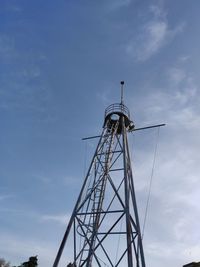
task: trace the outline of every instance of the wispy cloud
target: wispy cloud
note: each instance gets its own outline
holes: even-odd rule
[[[108,7],[109,11],[113,11],[118,9],[122,7],[126,7],[130,5],[133,0],[108,0],[106,1],[107,9]]]
[[[15,57],[16,57],[15,46],[15,41],[14,36],[11,36],[7,34],[1,34],[0,32],[0,56],[1,60],[7,60],[7,61]]]
[[[51,93],[42,74],[41,66],[38,64],[46,59],[41,59],[41,51],[23,51],[23,57],[20,57],[21,51],[16,39],[15,33],[9,34],[0,33],[0,60],[6,64],[6,66],[9,66],[9,72],[6,68],[1,70],[0,91],[0,109],[7,110],[11,110],[15,109],[20,110],[25,109],[43,114],[46,118],[48,116],[47,107],[48,102],[51,97]]]
[[[97,98],[101,101],[104,106],[108,106],[110,103],[111,93],[114,87],[114,85],[112,84],[109,84],[105,85],[103,89],[99,90],[97,93]]]
[[[61,224],[67,225],[68,221],[69,223],[70,215],[66,214],[54,214],[52,215],[42,215],[40,219],[42,220],[40,221],[44,221],[47,222],[45,221],[53,222]]]
[[[199,114],[200,112],[198,102],[199,97],[198,90],[198,86],[193,77],[192,74],[188,73],[184,68],[180,68],[180,66],[174,66],[166,70],[165,84],[165,88],[150,89],[151,93],[147,94],[145,98],[143,97],[137,100],[140,104],[136,107],[139,111],[142,106],[146,107],[144,112],[140,112],[143,116],[144,123],[150,123],[160,121],[164,121],[170,125],[170,127],[175,127],[179,126],[184,127],[188,129],[191,127],[197,127],[199,122]]]
[[[6,233],[1,233],[0,246],[0,251],[3,256],[14,264],[18,265],[23,262],[27,260],[30,256],[34,255],[38,255],[39,261],[39,265],[44,266],[49,266],[52,264],[55,253],[57,249],[57,248],[53,246],[49,243],[44,241],[45,240],[35,240],[17,236]]]
[[[200,209],[198,204],[200,200],[199,181],[199,173],[200,171],[198,163],[200,159],[197,147],[199,147],[199,141],[189,141],[188,130],[186,135],[176,135],[177,140],[172,139],[169,143],[163,136],[168,129],[162,129],[159,145],[158,155],[156,159],[156,166],[154,170],[154,175],[151,193],[150,203],[147,220],[144,242],[147,261],[149,265],[154,258],[162,262],[164,258],[169,259],[174,259],[177,261],[172,260],[172,266],[178,266],[180,262],[184,263],[195,260],[196,254],[194,249],[197,245],[200,237],[198,223],[200,219]],[[152,151],[145,150],[141,156],[143,160],[139,165],[137,160],[135,163],[135,178],[137,193],[137,198],[139,206],[139,211],[143,214],[146,203],[146,199],[148,188],[148,181],[150,178]],[[177,253],[181,257],[174,257]],[[143,216],[142,217],[141,226],[143,222]],[[139,188],[137,184],[142,185]],[[159,255],[163,255],[161,258]]]
[[[183,105],[185,104],[196,96],[197,94],[198,89],[191,75],[190,75],[185,71],[183,67],[177,66],[175,67],[173,67],[168,70],[169,81],[169,85],[174,91],[175,99],[180,103]]]
[[[135,60],[142,62],[148,60],[152,56],[158,52],[162,47],[172,41],[175,36],[179,33],[183,31],[184,25],[185,24],[181,24],[173,28],[170,28],[169,25],[166,14],[162,8],[158,6],[151,6],[150,9],[151,16],[152,18],[146,23],[141,26],[139,35],[135,37],[127,44],[126,49],[127,53],[135,58]]]
[[[179,84],[181,82],[185,79],[186,75],[184,70],[180,68],[174,67],[176,68],[173,68],[169,69],[169,77],[172,83],[175,83],[175,85]]]
[[[183,63],[187,62],[190,58],[190,56],[188,55],[184,55],[179,58],[179,62]]]
[[[14,195],[12,194],[0,194],[0,201],[1,201],[7,200],[14,197]]]
[[[200,200],[199,179],[200,168],[199,165],[200,158],[198,149],[200,145],[200,141],[196,134],[200,132],[200,116],[198,86],[193,78],[192,74],[187,72],[183,67],[176,65],[167,70],[166,74],[165,88],[154,90],[138,101],[142,109],[145,105],[144,120],[147,124],[159,121],[167,123],[167,126],[160,131],[160,139],[152,188],[150,204],[144,241],[147,261],[150,265],[158,265],[158,260],[162,262],[164,258],[169,259],[176,258],[176,262],[172,260],[170,266],[175,266],[196,260],[198,256],[199,250],[198,242],[200,235],[198,223],[200,219],[200,209],[198,204]],[[140,148],[140,154],[136,150],[135,169],[135,179],[139,206],[141,214],[143,214],[145,205],[151,170],[153,150]],[[156,258],[157,262],[153,262]]]
[[[22,11],[23,10],[21,6],[17,5],[15,4],[17,3],[13,3],[9,2],[11,3],[6,4],[5,9],[6,11],[11,12],[18,13]]]

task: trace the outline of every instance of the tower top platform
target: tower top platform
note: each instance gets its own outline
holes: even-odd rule
[[[129,109],[123,104],[119,103],[115,103],[110,105],[106,108],[105,113],[105,120],[107,116],[110,115],[114,114],[123,115],[127,117],[129,120],[130,118],[130,114]]]
[[[124,121],[126,128],[131,129],[129,128],[133,129],[134,127],[133,123],[130,118],[130,114],[129,110],[124,104],[120,103],[115,103],[108,106],[105,111],[104,122],[104,127],[108,120],[111,124],[119,120],[120,124],[119,125],[119,132],[120,130],[120,125],[122,121],[122,118],[124,118]]]

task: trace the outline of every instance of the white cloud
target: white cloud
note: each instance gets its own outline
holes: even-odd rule
[[[3,201],[14,197],[14,195],[12,194],[1,194],[0,197],[0,201]]]
[[[186,75],[184,70],[180,68],[171,68],[169,71],[169,77],[173,84],[174,83],[176,85],[183,81],[185,79]]]
[[[153,16],[149,21],[140,27],[140,34],[132,39],[128,44],[126,48],[127,53],[132,56],[138,61],[145,61],[158,52],[162,47],[168,43],[179,33],[183,30],[184,24],[181,24],[173,28],[170,28],[167,20],[165,12],[158,6],[151,6],[150,10]]]
[[[148,266],[151,261],[156,261],[156,266],[169,266],[169,259],[174,259],[170,266],[174,267],[198,259],[194,257],[197,253],[191,255],[185,252],[189,250],[194,252],[193,248],[197,245],[200,235],[199,227],[200,213],[199,203],[200,199],[199,180],[199,175],[200,169],[198,163],[200,159],[198,149],[200,143],[194,141],[192,145],[187,142],[187,136],[179,136],[177,141],[172,139],[171,142],[162,137],[167,129],[163,129],[161,135],[158,154],[156,161],[156,167],[154,171],[154,175],[151,193],[150,204],[148,212],[144,243]],[[146,181],[147,185],[142,188],[140,186],[140,191],[137,190],[137,197],[140,213],[144,214],[144,207],[146,203],[146,197],[148,188],[148,181],[150,174],[151,156],[150,158],[151,151],[145,150],[143,154],[143,161],[141,165],[135,163],[136,174],[140,175],[135,177],[136,189],[138,189],[138,183],[140,184],[141,180]],[[166,259],[166,264],[162,263],[163,259]]]
[[[190,58],[190,56],[186,55],[184,55],[179,58],[179,62],[183,63],[188,61]]]
[[[12,59],[16,56],[15,45],[15,41],[14,36],[10,36],[6,34],[0,34],[0,56],[1,60],[4,60],[9,61],[7,60]]]
[[[41,73],[41,71],[39,67],[35,65],[31,65],[33,66],[29,66],[28,70],[27,68],[22,70],[21,75],[23,78],[28,79],[33,79],[39,77]]]
[[[104,106],[107,106],[111,104],[110,101],[111,97],[111,93],[114,87],[115,89],[115,86],[114,85],[110,83],[110,84],[105,85],[103,89],[102,88],[98,90],[97,94],[97,98],[101,101]]]
[[[57,249],[57,248],[48,243],[43,240],[35,240],[27,238],[24,238],[6,233],[1,233],[0,244],[0,252],[1,256],[5,257],[5,259],[12,262],[12,265],[16,265],[17,266],[21,263],[28,260],[28,257],[35,255],[38,255],[39,262],[39,266],[48,266],[52,265],[55,253],[56,253]]]
[[[166,71],[168,80],[165,81],[166,87],[167,88],[149,89],[150,93],[145,96],[147,97],[141,97],[136,103],[139,115],[141,113],[143,117],[142,119],[144,124],[148,124],[158,122],[163,122],[167,123],[171,127],[183,127],[186,129],[193,129],[198,127],[200,118],[199,114],[200,112],[198,102],[199,97],[198,92],[198,86],[195,82],[192,76],[183,69],[177,67],[173,67]],[[139,111],[141,107],[143,110]],[[141,103],[138,106],[137,103]],[[142,108],[145,107],[145,110]]]
[[[189,251],[185,249],[182,243],[177,242],[176,244],[165,244],[161,242],[155,242],[153,243],[147,247],[147,253],[146,253],[149,265],[152,266],[169,266],[173,267],[182,266],[187,263],[194,261],[198,261],[198,257],[193,257]],[[176,255],[176,257],[173,256]]]
[[[155,18],[165,18],[166,16],[167,15],[162,6],[156,5],[151,5],[149,8],[150,12],[154,15]]]
[[[186,72],[183,68],[177,67],[171,67],[168,72],[169,78],[170,88],[174,90],[175,98],[180,104],[184,105],[190,100],[194,98],[197,94],[198,89],[192,77],[186,73]]]
[[[46,221],[53,222],[61,224],[67,225],[68,221],[69,223],[70,215],[64,214],[55,214],[57,215],[53,214],[55,215],[42,215],[40,218],[41,221]]]
[[[167,70],[166,74],[165,88],[150,89],[145,96],[143,95],[134,101],[134,108],[137,114],[143,114],[142,120],[144,124],[164,122],[168,125],[160,130],[160,138],[153,181],[149,208],[145,233],[144,243],[147,265],[152,266],[172,266],[170,267],[181,266],[192,261],[198,261],[200,250],[199,244],[200,234],[199,228],[200,214],[200,209],[199,205],[200,199],[199,177],[200,169],[199,163],[200,159],[199,149],[200,145],[199,135],[200,131],[200,115],[198,85],[195,81],[191,73],[187,72],[182,66],[177,65]],[[152,164],[153,148],[148,145],[144,150],[140,147],[135,149],[134,160],[134,168],[135,180],[139,210],[142,219],[145,205]],[[134,134],[135,141],[141,142],[139,132]],[[149,136],[148,141],[153,142],[152,134],[149,130]]]

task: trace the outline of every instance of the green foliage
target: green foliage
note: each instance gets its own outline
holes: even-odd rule
[[[0,259],[0,267],[11,267],[9,262],[6,262],[5,259],[1,258]]]
[[[36,267],[38,266],[38,262],[36,261],[38,261],[37,256],[33,256],[29,258],[29,261],[23,263],[19,266],[17,267]],[[5,262],[7,261],[3,258],[0,258],[0,267],[11,267],[10,262]],[[14,266],[12,267],[16,267],[18,266]]]
[[[19,267],[37,267],[38,265],[37,260],[37,256],[33,256],[31,257],[30,257],[28,262],[21,263],[23,264]]]

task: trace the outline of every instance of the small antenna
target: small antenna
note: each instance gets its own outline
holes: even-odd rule
[[[124,89],[124,81],[122,81],[120,82],[121,86],[121,104],[123,104],[123,95],[124,91],[123,93]]]

